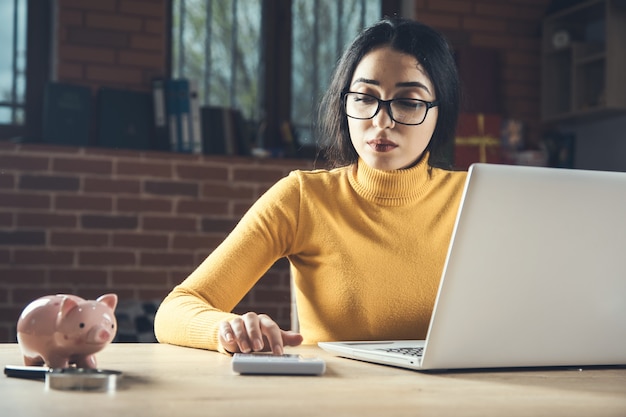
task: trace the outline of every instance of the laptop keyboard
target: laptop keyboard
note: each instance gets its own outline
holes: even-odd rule
[[[379,349],[386,352],[397,353],[404,355],[410,356],[421,357],[423,353],[424,348],[422,347],[408,347],[404,348],[391,348]]]

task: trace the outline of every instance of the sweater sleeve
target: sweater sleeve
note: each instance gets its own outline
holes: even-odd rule
[[[293,242],[296,230],[300,196],[297,174],[293,173],[279,181],[257,200],[227,237],[180,285],[176,286],[164,300],[157,311],[154,324],[155,334],[159,342],[206,349],[224,351],[219,342],[218,333],[220,321],[236,316],[230,312],[254,285],[277,260],[287,255]]]

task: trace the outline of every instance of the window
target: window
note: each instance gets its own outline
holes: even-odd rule
[[[172,76],[197,80],[202,104],[236,108],[241,111],[246,119],[262,125],[265,133],[263,146],[270,147],[277,144],[275,138],[280,137],[281,127],[287,121],[294,127],[300,144],[313,144],[311,127],[315,117],[315,108],[327,85],[337,59],[345,47],[361,28],[379,19],[382,14],[381,0],[190,0],[174,0],[172,4]]]
[[[25,105],[26,65],[26,0],[11,0],[0,2],[0,14],[3,24],[0,25],[0,42],[3,46],[0,50],[0,124],[11,125],[23,125],[25,121],[24,109]]]
[[[38,0],[2,0],[0,4],[0,71],[0,140],[17,138],[27,141],[41,141],[44,86],[49,77],[49,61],[48,63],[50,32],[50,2]]]

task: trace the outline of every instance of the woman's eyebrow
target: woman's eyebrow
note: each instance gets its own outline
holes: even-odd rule
[[[412,82],[401,82],[396,84],[397,87],[416,87],[424,89],[424,90],[430,94],[431,93],[428,87],[424,84],[420,82],[414,81],[410,81]]]
[[[424,84],[420,82],[416,81],[409,81],[403,82],[396,83],[396,87],[417,87],[423,89],[430,94],[431,93],[428,87]],[[374,85],[380,85],[380,82],[376,80],[364,78],[358,78],[352,83],[352,87],[353,86],[358,83],[362,83]]]
[[[379,85],[381,84],[377,81],[372,79],[360,78],[358,78],[352,83],[352,87],[353,86],[358,83],[363,83],[375,85]]]

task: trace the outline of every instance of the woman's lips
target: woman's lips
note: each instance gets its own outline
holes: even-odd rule
[[[375,139],[377,140],[372,140],[367,142],[367,143],[371,148],[377,152],[388,152],[396,148],[398,145],[393,142],[387,140],[379,139]]]

